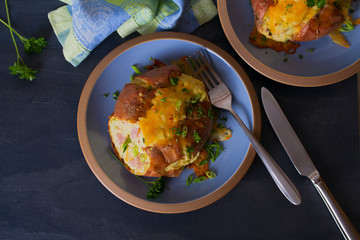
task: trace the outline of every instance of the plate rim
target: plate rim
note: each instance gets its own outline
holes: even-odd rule
[[[237,37],[229,18],[227,4],[227,0],[222,1],[218,1],[218,10],[220,22],[226,36],[233,48],[244,61],[251,67],[261,74],[275,81],[285,84],[293,86],[304,87],[317,87],[321,86],[330,85],[339,82],[348,78],[360,71],[360,58],[355,62],[347,67],[343,69],[333,73],[319,76],[311,77],[305,77],[288,74],[272,69],[255,58],[245,47]]]
[[[116,183],[111,180],[103,170],[97,161],[91,149],[86,130],[86,118],[88,103],[92,90],[98,78],[105,68],[118,56],[129,49],[145,42],[169,39],[179,40],[191,42],[204,47],[212,51],[222,57],[235,71],[241,77],[249,97],[252,108],[253,120],[253,133],[256,138],[260,139],[261,131],[261,115],[259,102],[254,88],[249,78],[246,73],[238,63],[227,53],[219,47],[209,41],[193,35],[175,32],[159,32],[143,36],[136,37],[123,43],[114,49],[101,60],[93,70],[86,81],[79,100],[77,116],[77,129],[80,146],[86,161],[93,173],[102,184],[114,195],[128,204],[143,210],[159,213],[181,213],[196,210],[209,205],[221,198],[234,188],[243,177],[250,167],[255,157],[256,153],[250,144],[244,159],[241,165],[229,180],[222,185],[222,187],[198,199],[189,202],[169,204],[167,203],[160,203],[148,201],[137,197],[120,188]]]

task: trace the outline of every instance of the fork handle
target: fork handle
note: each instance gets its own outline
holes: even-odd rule
[[[292,204],[297,205],[301,204],[301,198],[299,193],[297,189],[292,182],[277,164],[250,131],[243,122],[233,109],[229,109],[230,112],[236,120],[245,134],[246,134],[258,155],[260,157],[271,176],[280,190],[284,195]]]

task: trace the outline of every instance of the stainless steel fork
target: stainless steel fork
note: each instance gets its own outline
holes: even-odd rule
[[[280,190],[289,201],[295,205],[299,205],[301,202],[300,194],[292,182],[277,164],[253,135],[233,109],[232,106],[232,95],[228,88],[200,51],[198,53],[188,57],[187,63],[191,69],[195,71],[196,75],[200,77],[208,89],[211,102],[215,107],[221,108],[229,111],[236,120],[245,134],[249,139],[252,145],[264,164],[273,179]]]

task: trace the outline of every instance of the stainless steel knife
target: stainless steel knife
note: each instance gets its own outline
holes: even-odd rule
[[[266,88],[262,87],[261,92],[262,102],[267,116],[272,126],[282,145],[286,151],[290,159],[299,173],[301,175],[309,178],[312,182],[321,196],[326,205],[345,239],[358,240],[360,239],[360,235],[352,224],[349,219],[334,198],[325,184],[320,175],[306,151],[284,114],[273,95]]]

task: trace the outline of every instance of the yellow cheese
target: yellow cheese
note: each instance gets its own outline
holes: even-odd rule
[[[190,102],[192,97],[197,95],[200,96],[200,101],[208,100],[204,84],[200,81],[186,74],[183,74],[177,77],[178,79],[177,85],[166,88],[159,88],[156,92],[156,96],[152,100],[153,105],[146,113],[145,117],[139,119],[138,123],[148,146],[165,144],[170,142],[175,138],[176,134],[173,133],[181,127],[182,120],[186,119],[186,107]]]
[[[292,39],[312,17],[316,15],[320,10],[316,6],[311,8],[306,6],[306,0],[278,0],[276,5],[272,5],[268,8],[266,13],[263,19],[263,26],[260,32],[268,38],[281,42],[285,42]]]

